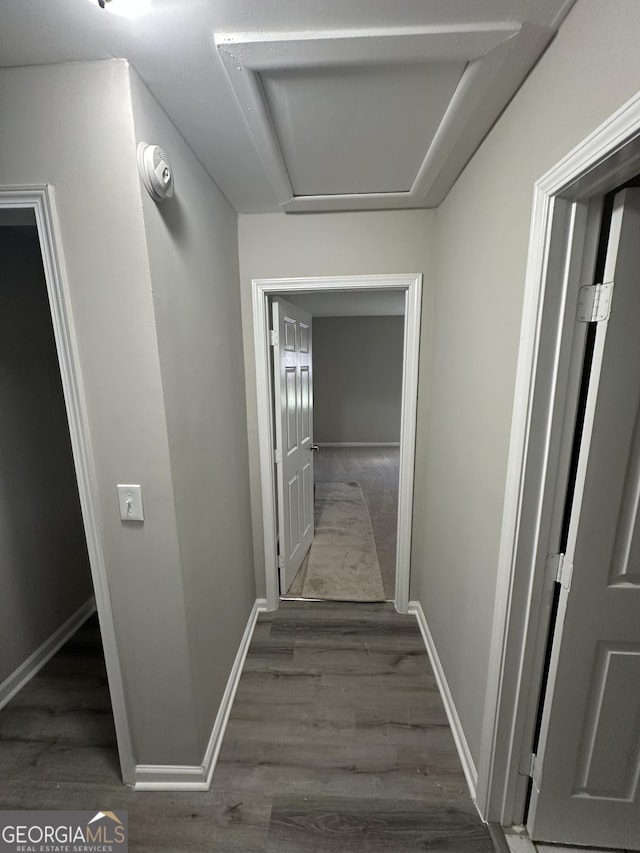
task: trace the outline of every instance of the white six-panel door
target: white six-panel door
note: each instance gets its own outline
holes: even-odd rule
[[[573,565],[573,576],[561,591],[551,664],[551,685],[544,704],[538,767],[534,780],[528,828],[533,840],[590,846],[640,850],[640,494],[640,189],[629,189],[616,196],[606,258],[605,281],[614,281],[610,319],[598,324],[567,548],[567,558]]]
[[[272,308],[274,337],[274,367],[276,455],[277,474],[280,590],[283,595],[289,588],[312,542],[314,533],[313,500],[313,451],[312,326],[310,314],[282,299],[274,299]]]

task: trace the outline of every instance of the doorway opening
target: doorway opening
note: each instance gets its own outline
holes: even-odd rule
[[[548,684],[542,702],[540,737],[535,752],[540,755],[541,768],[534,775],[527,824],[531,836],[542,841],[559,837],[568,843],[603,845],[627,849],[636,846],[639,835],[635,784],[639,763],[640,722],[637,690],[629,686],[637,678],[640,642],[637,614],[640,603],[637,564],[635,553],[638,484],[640,356],[637,329],[640,318],[640,289],[637,285],[640,262],[640,191],[627,189],[615,194],[611,215],[603,230],[604,269],[594,280],[601,283],[581,288],[588,296],[596,286],[600,299],[590,308],[583,299],[578,310],[578,322],[588,323],[581,393],[574,435],[575,476],[569,490],[570,502],[562,512],[566,538],[560,542],[561,565],[556,584],[558,591],[557,615],[551,627],[552,640]],[[631,689],[629,697],[620,694],[620,690]],[[621,714],[627,705],[629,719]],[[615,707],[615,722],[609,716]]]
[[[507,827],[521,825],[524,819],[529,786],[543,783],[544,742],[539,756],[532,753],[540,688],[545,671],[546,645],[555,581],[570,585],[569,574],[554,562],[563,533],[563,513],[572,467],[573,440],[588,324],[579,317],[580,287],[598,284],[593,280],[605,194],[630,181],[640,170],[640,97],[634,98],[536,184],[515,399],[496,598],[492,648],[479,773],[478,806],[484,818]],[[556,843],[574,843],[571,838],[557,838]],[[606,843],[599,838],[598,846],[617,846]],[[548,686],[554,690],[553,672]],[[580,732],[580,722],[570,722]]]
[[[253,310],[258,398],[258,426],[261,470],[267,601],[269,609],[276,609],[280,596],[280,586],[278,564],[278,495],[274,408],[274,386],[271,353],[271,301],[277,294],[291,301],[317,298],[323,294],[350,294],[361,299],[386,293],[401,297],[403,310],[401,391],[399,439],[397,450],[398,482],[395,571],[392,597],[398,612],[407,612],[409,595],[409,568],[412,514],[419,336],[422,275],[383,275],[318,278],[253,280]],[[327,462],[330,448],[320,448],[316,455],[324,454]]]
[[[98,503],[86,415],[68,295],[55,230],[55,215],[51,188],[39,186],[0,188],[0,238],[3,242],[3,260],[12,258],[13,274],[4,276],[0,296],[3,303],[3,422],[0,438],[5,441],[0,506],[5,592],[3,606],[12,598],[13,618],[2,620],[9,637],[3,644],[1,699],[7,704],[76,631],[99,653],[102,645],[109,689],[104,701],[113,713],[120,769],[124,783],[134,783],[134,765],[97,511]]]
[[[289,296],[289,302],[308,311],[312,333],[313,439],[313,495],[315,531],[312,542],[293,581],[281,593],[281,597],[366,602],[392,601],[395,593],[404,324],[404,293],[383,291],[376,294],[335,293]]]

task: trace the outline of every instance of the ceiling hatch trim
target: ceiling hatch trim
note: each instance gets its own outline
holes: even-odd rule
[[[285,212],[298,212],[433,207],[439,205],[478,146],[548,44],[553,34],[552,29],[531,23],[510,21],[485,24],[378,30],[351,30],[297,33],[236,33],[215,35],[216,46],[279,205]],[[356,68],[374,71],[409,65],[417,67],[430,63],[463,63],[463,72],[431,138],[425,141],[424,155],[408,190],[385,192],[355,192],[323,194],[295,194],[286,162],[273,111],[266,94],[264,80],[268,74],[284,72],[286,78],[295,81],[296,75],[313,69],[328,70],[338,73]]]

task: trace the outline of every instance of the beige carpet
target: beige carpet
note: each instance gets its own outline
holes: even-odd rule
[[[348,483],[317,483],[315,495],[315,537],[309,553],[309,561],[302,591],[302,597],[347,601],[375,602],[385,600],[385,596],[369,512],[360,485],[354,482]]]

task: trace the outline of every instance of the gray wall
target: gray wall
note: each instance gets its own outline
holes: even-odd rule
[[[92,587],[60,375],[36,228],[0,227],[0,533],[0,683],[6,679],[92,596]]]
[[[402,211],[293,215],[277,214],[239,215],[240,277],[241,281],[250,465],[254,551],[258,595],[265,595],[264,548],[259,463],[257,449],[257,413],[251,296],[251,280],[258,278],[406,273],[423,273],[422,339],[420,373],[420,394],[427,394],[429,373],[428,358],[431,323],[432,271],[434,252],[435,212],[423,210]]]
[[[250,295],[251,278],[421,270],[427,274],[423,305],[411,584],[411,595],[422,602],[474,760],[479,760],[507,459],[534,182],[640,89],[640,55],[636,43],[640,25],[640,5],[634,0],[605,4],[592,0],[579,0],[550,46],[438,211],[345,214],[321,214],[298,217],[278,215],[239,216],[240,255],[251,467],[252,501],[257,583],[263,585],[264,566],[256,446],[255,386]],[[431,266],[437,253],[437,270]]]
[[[54,188],[59,236],[65,259],[66,281],[82,374],[98,492],[101,533],[135,759],[139,764],[201,764],[204,721],[211,716],[204,693],[219,694],[219,673],[229,665],[230,649],[242,628],[234,623],[232,637],[217,650],[200,623],[190,624],[193,597],[202,595],[202,609],[211,607],[212,619],[223,618],[212,600],[212,590],[194,579],[192,552],[186,554],[183,572],[184,520],[178,535],[177,505],[183,505],[184,484],[175,453],[171,456],[168,423],[175,439],[175,415],[170,405],[179,405],[162,370],[156,316],[169,283],[160,276],[155,304],[142,207],[147,204],[138,174],[129,66],[123,60],[0,70],[0,184],[50,183]],[[196,268],[185,261],[185,252],[197,254],[202,274],[203,243],[219,239],[229,242],[223,274],[234,276],[235,222],[229,212],[219,214],[220,199],[210,182],[195,193],[192,185],[203,177],[196,160],[174,141],[173,128],[153,124],[163,137],[151,141],[164,143],[177,158],[180,207],[172,228],[179,230],[183,249],[171,268],[178,299]],[[121,523],[115,489],[117,482],[142,483],[145,512],[144,524]],[[248,583],[229,577],[229,620],[244,618]],[[193,372],[192,395],[226,404],[216,385],[201,386],[204,366],[196,373],[194,352],[184,355]],[[193,684],[205,653],[211,656],[211,670],[206,687]],[[245,427],[237,405],[231,400],[228,432]],[[229,499],[242,517],[248,517],[249,505],[242,506],[242,485]],[[241,335],[239,319],[230,313],[226,342]],[[212,520],[198,515],[199,536],[194,549],[211,542],[201,529]],[[225,478],[213,486],[216,509],[229,486]],[[206,280],[217,293],[223,282],[209,269]],[[228,545],[216,538],[217,550],[201,558],[213,561]],[[239,459],[239,483],[242,479],[242,455],[233,444],[229,453]],[[189,210],[208,216],[196,227]],[[213,197],[210,208],[201,200],[209,191]],[[183,325],[187,317],[178,311],[175,323]],[[202,351],[203,364],[209,360],[210,350]],[[199,483],[194,495],[203,497]],[[233,605],[237,594],[243,605]]]
[[[437,212],[438,257],[434,303],[431,394],[427,404],[420,398],[412,569],[412,595],[422,602],[472,754],[477,762],[479,758],[515,376],[534,183],[640,88],[640,53],[636,44],[640,26],[640,4],[635,0],[604,3],[593,0],[578,0],[558,35]]]
[[[175,171],[176,196],[157,206],[144,192],[143,209],[152,279],[163,395],[166,410],[170,457],[181,566],[184,585],[191,671],[201,753],[205,750],[230,671],[255,598],[249,483],[236,215],[149,92],[133,74],[132,85],[136,139],[161,144]]]
[[[313,324],[314,442],[400,442],[404,324],[404,316],[368,316],[364,317],[315,317]]]
[[[140,763],[193,763],[201,760],[192,698],[184,604],[149,266],[146,248],[129,87],[129,67],[123,60],[0,70],[0,184],[50,183],[54,188],[59,234],[83,380],[100,507],[100,526],[135,756]],[[118,482],[142,483],[146,518],[143,525],[125,525],[120,520],[115,487]]]

